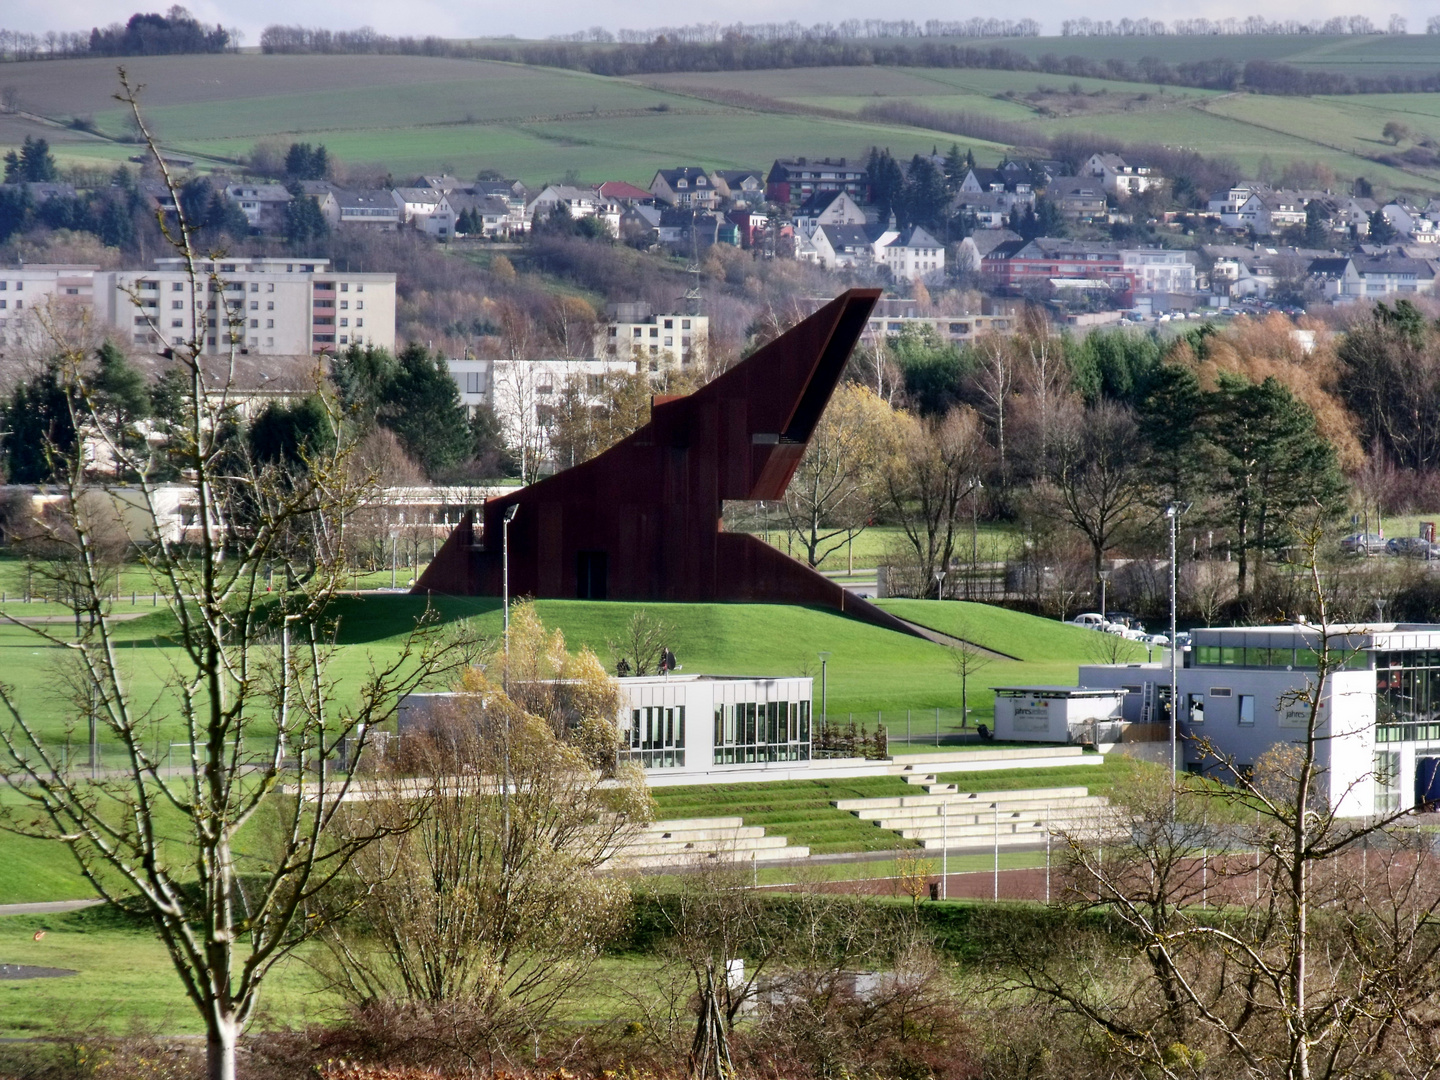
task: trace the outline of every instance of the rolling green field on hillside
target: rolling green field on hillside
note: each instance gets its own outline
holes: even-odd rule
[[[167,150],[221,164],[241,158],[260,140],[321,142],[344,163],[393,170],[398,177],[444,168],[466,177],[488,167],[537,185],[575,171],[585,180],[623,179],[647,185],[656,169],[683,162],[715,167],[765,167],[778,155],[853,156],[878,143],[906,156],[932,148],[935,135],[899,125],[776,115],[583,73],[497,63],[410,57],[378,57],[229,55],[217,57],[141,57],[124,61],[133,79],[146,85],[141,102]],[[92,119],[101,133],[112,138],[128,134],[128,118],[111,98],[117,87],[114,62],[83,59],[5,65],[4,80],[20,95],[21,113],[0,117],[0,145],[18,144],[28,133],[50,138],[62,162],[112,162],[138,152],[136,145],[103,139],[64,127],[74,116]],[[979,150],[998,153],[1001,148],[980,144]]]
[[[1267,159],[1276,177],[1290,162],[1314,162],[1330,167],[1345,181],[1362,174],[1373,182],[1400,188],[1440,188],[1440,169],[1384,166],[1367,157],[1396,150],[1379,136],[1387,120],[1399,119],[1419,135],[1440,138],[1440,117],[1432,95],[1360,95],[1308,98],[1241,94],[1022,72],[940,69],[833,68],[754,72],[724,72],[668,75],[646,79],[647,84],[681,93],[744,92],[792,104],[856,114],[869,104],[910,103],[929,109],[1021,123],[1041,137],[1081,131],[1128,143],[1155,144],[1229,157],[1248,170],[1258,170]]]
[[[1431,34],[1328,36],[1310,35],[1119,37],[1047,37],[999,40],[996,44],[1036,59],[1044,55],[1075,56],[1102,61],[1111,57],[1132,61],[1149,55],[1169,64],[1226,57],[1242,64],[1253,59],[1275,60],[1307,69],[1331,70],[1353,75],[1428,73],[1440,68],[1440,43]]]
[[[1345,180],[1361,175],[1390,188],[1440,189],[1440,169],[1382,166],[1366,157],[1395,150],[1378,135],[1387,120],[1400,119],[1418,135],[1440,138],[1440,117],[1431,95],[1368,95],[1306,99],[1237,94],[1027,72],[940,69],[834,68],[680,74],[623,79],[511,64],[416,57],[247,56],[143,57],[124,61],[135,79],[147,85],[141,99],[167,149],[213,166],[242,158],[258,140],[323,142],[342,162],[406,175],[447,169],[464,176],[489,167],[536,185],[574,171],[584,180],[620,179],[647,184],[656,168],[680,164],[763,168],[780,156],[853,157],[881,144],[901,158],[958,140],[953,134],[859,117],[865,105],[899,102],[1025,124],[1036,137],[1084,131],[1128,142],[1160,144],[1233,157],[1251,171],[1267,159],[1277,176],[1289,162],[1320,162]],[[20,112],[0,117],[0,146],[18,143],[27,134],[44,134],[64,162],[112,163],[138,152],[134,143],[111,141],[128,133],[127,118],[111,98],[116,86],[114,61],[85,59],[5,64],[4,79],[20,95]],[[1263,38],[1035,39],[1000,43],[1033,55],[1154,56],[1169,61],[1227,56],[1240,60],[1259,57],[1358,75],[1440,69],[1440,43],[1432,36],[1366,38],[1267,37]],[[958,136],[984,162],[1000,156],[1004,145]],[[94,122],[104,139],[66,126],[77,116]]]

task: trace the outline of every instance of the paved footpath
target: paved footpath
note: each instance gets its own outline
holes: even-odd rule
[[[0,917],[22,915],[53,914],[77,910],[103,903],[100,899],[77,900],[0,905]]]

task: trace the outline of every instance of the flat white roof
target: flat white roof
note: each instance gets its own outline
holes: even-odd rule
[[[1042,697],[1074,697],[1078,698],[1093,697],[1123,697],[1127,692],[1122,688],[1096,688],[1060,685],[1041,685],[1023,686],[998,686],[990,688],[997,694],[1010,695],[1022,695]]]

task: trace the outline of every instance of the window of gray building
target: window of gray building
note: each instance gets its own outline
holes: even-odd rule
[[[628,750],[622,750],[619,756],[622,760],[636,761],[644,768],[668,768],[685,767],[685,706],[648,706],[633,709],[629,737]]]
[[[716,764],[735,764],[809,760],[811,748],[810,701],[772,701],[715,705],[714,718],[714,760]]]

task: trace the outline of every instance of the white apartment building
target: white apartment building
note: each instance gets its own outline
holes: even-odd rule
[[[395,275],[391,273],[337,273],[330,270],[327,261],[268,257],[202,263],[199,269],[207,278],[193,286],[179,258],[158,259],[155,269],[95,273],[94,303],[96,319],[125,332],[130,345],[159,351],[189,342],[199,326],[207,352],[228,352],[232,344],[243,351],[261,354],[294,355],[339,351],[355,343],[395,349]],[[214,272],[219,281],[207,279]]]
[[[1120,252],[1123,267],[1133,272],[1136,292],[1151,293],[1190,293],[1196,291],[1196,270],[1183,251],[1145,248],[1141,249],[1125,249]]]
[[[459,391],[461,403],[471,415],[482,404],[493,409],[509,446],[525,458],[525,468],[549,469],[566,463],[554,462],[549,437],[555,411],[567,389],[577,388],[587,406],[599,403],[603,377],[610,372],[630,373],[636,370],[631,359],[593,358],[563,358],[514,361],[489,357],[467,356],[446,361]]]
[[[63,311],[68,308],[75,318],[84,318],[93,303],[95,266],[78,264],[36,264],[19,267],[0,267],[0,357],[17,348],[44,348],[47,331],[37,315],[52,311],[59,322],[67,321]]]
[[[703,362],[708,350],[709,317],[689,314],[654,314],[645,302],[613,304],[610,311],[612,321],[602,327],[595,352],[606,359],[629,361],[655,372],[667,367],[683,367],[695,362]]]

